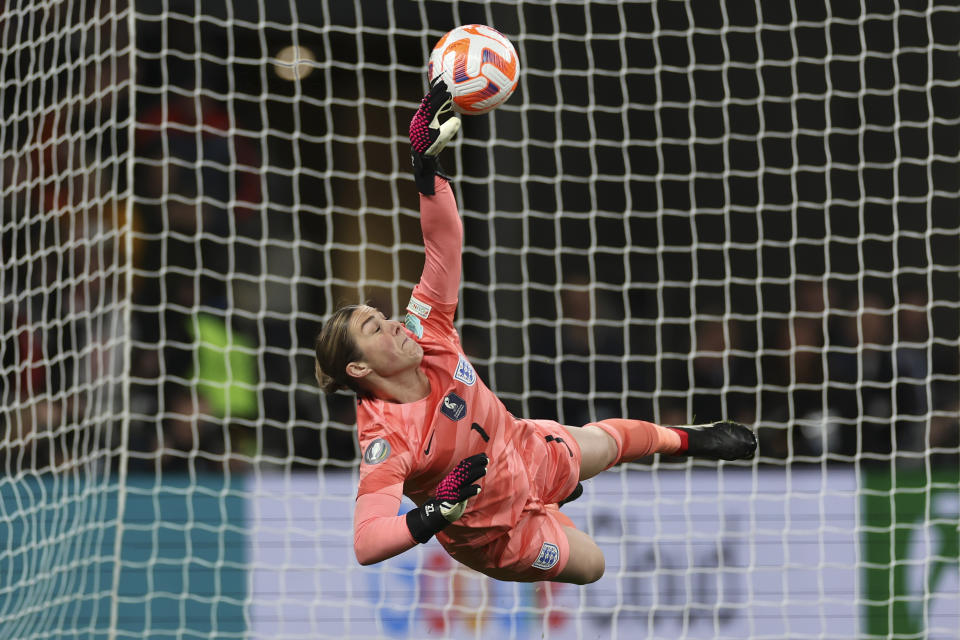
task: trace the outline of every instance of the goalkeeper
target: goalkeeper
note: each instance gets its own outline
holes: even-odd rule
[[[750,458],[756,450],[756,435],[746,427],[732,422],[669,428],[639,420],[609,419],[579,427],[568,427],[552,421],[515,418],[478,377],[462,349],[453,324],[460,283],[463,228],[451,187],[438,171],[437,155],[459,130],[460,120],[451,113],[451,99],[443,82],[436,81],[409,125],[414,175],[419,192],[425,263],[421,279],[412,292],[404,322],[388,319],[378,309],[354,304],[335,311],[322,327],[316,341],[316,375],[325,392],[349,389],[357,394],[358,436],[362,454],[354,527],[354,548],[361,565],[383,561],[435,536],[452,558],[493,578],[512,581],[557,581],[584,584],[598,580],[604,572],[604,557],[595,542],[558,509],[560,505],[581,495],[583,481],[614,465],[656,453],[728,459]],[[418,506],[404,515],[397,515],[404,493]]]

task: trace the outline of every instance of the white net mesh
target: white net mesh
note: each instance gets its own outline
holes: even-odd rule
[[[0,39],[4,53],[0,66],[0,176],[0,393],[3,409],[0,419],[0,518],[0,636],[12,638],[98,638],[110,628],[116,584],[117,528],[123,449],[121,431],[128,325],[125,303],[129,148],[127,142],[130,97],[128,13],[124,3],[6,2],[0,9]]]
[[[922,2],[909,8],[828,3],[394,2],[85,2],[8,2],[1,10],[2,310],[3,478],[0,482],[0,633],[12,637],[469,637],[818,638],[953,637],[960,604],[956,532],[958,481],[960,150],[960,10],[950,2]],[[565,511],[605,549],[608,573],[591,587],[497,584],[458,567],[433,543],[378,566],[360,568],[353,559],[351,518],[356,479],[353,399],[343,395],[318,400],[311,356],[319,322],[342,302],[366,301],[399,314],[423,264],[416,191],[407,171],[406,125],[423,93],[426,56],[443,31],[467,22],[489,24],[512,38],[524,70],[515,97],[491,115],[465,119],[461,141],[446,155],[467,229],[459,329],[477,371],[515,414],[576,424],[620,414],[674,424],[730,418],[757,425],[761,443],[757,463],[720,465],[660,459],[598,476]]]

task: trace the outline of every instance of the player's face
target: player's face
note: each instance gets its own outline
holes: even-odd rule
[[[413,339],[401,322],[389,320],[377,309],[367,306],[362,306],[353,313],[350,322],[350,333],[363,356],[364,364],[382,377],[386,377],[420,365],[423,355],[422,347]]]

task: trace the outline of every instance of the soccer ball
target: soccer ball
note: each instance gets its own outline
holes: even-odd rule
[[[463,114],[480,114],[488,112],[503,103],[513,92],[516,87],[520,70],[519,59],[511,42],[500,32],[486,25],[472,24],[458,27],[445,34],[434,47],[430,57],[428,69],[430,81],[441,74],[453,98],[454,109]]]

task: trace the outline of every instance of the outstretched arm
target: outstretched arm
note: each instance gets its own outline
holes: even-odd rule
[[[438,302],[447,303],[457,302],[460,283],[463,239],[463,226],[451,187],[446,180],[438,176],[435,180],[435,195],[420,195],[421,226],[423,235],[425,251],[425,262],[420,284],[426,294]]]
[[[410,124],[409,131],[414,178],[420,194],[421,225],[425,248],[426,259],[420,286],[436,303],[456,303],[460,283],[463,228],[456,202],[449,184],[440,171],[437,156],[459,131],[460,121],[452,112],[452,98],[442,80],[439,76],[431,84],[430,90],[423,99]]]

